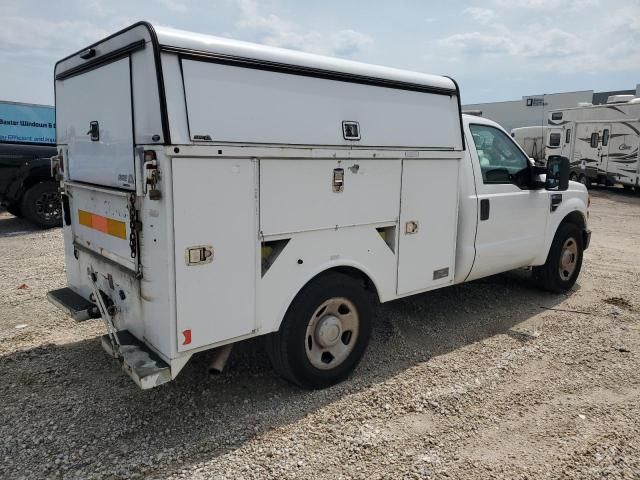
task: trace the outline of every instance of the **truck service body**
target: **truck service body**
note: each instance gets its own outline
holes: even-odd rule
[[[368,340],[371,316],[365,292],[383,302],[530,265],[544,287],[558,291],[570,288],[579,274],[583,250],[588,244],[586,188],[556,178],[563,161],[552,161],[547,180],[503,129],[489,120],[461,115],[458,86],[451,79],[301,53],[138,23],[57,63],[55,73],[59,157],[53,163],[62,180],[67,288],[49,292],[49,299],[78,320],[102,317],[108,329],[102,344],[143,389],[173,380],[194,353],[265,334],[268,353],[276,370],[292,382],[311,388],[323,387],[345,378],[361,358]]]

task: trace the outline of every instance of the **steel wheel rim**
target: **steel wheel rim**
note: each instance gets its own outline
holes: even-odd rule
[[[314,312],[310,319],[306,330],[305,343],[305,350],[307,358],[314,367],[323,370],[334,369],[343,363],[354,349],[357,342],[359,330],[359,317],[358,312],[353,302],[343,297],[333,297],[322,303]]]
[[[578,246],[576,241],[572,236],[565,241],[561,250],[559,264],[559,272],[561,279],[565,281],[569,280],[575,271],[577,266],[578,252]]]
[[[61,202],[58,194],[53,192],[43,192],[35,202],[35,209],[38,216],[46,220],[51,220],[61,218]]]

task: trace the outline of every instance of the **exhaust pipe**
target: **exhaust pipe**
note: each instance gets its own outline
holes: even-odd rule
[[[220,374],[222,373],[230,355],[233,345],[234,344],[228,344],[218,348],[214,351],[214,355],[212,360],[209,366],[209,373],[213,375]]]

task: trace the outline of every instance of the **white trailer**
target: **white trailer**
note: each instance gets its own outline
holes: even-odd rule
[[[640,98],[629,100],[629,96],[616,96],[603,105],[592,105],[553,111],[549,113],[548,123],[550,127],[547,137],[547,155],[563,155],[571,160],[571,179],[587,184],[596,183],[611,185],[620,183],[626,188],[639,187],[640,177],[639,145],[640,141]]]
[[[544,164],[546,160],[545,143],[547,136],[547,130],[551,127],[545,126],[528,126],[526,127],[520,127],[512,129],[510,133],[512,137],[534,161]]]
[[[543,286],[556,291],[570,289],[579,274],[583,250],[588,244],[586,191],[583,186],[558,180],[563,161],[555,161],[546,183],[506,132],[489,120],[461,117],[458,86],[451,79],[306,54],[138,23],[57,63],[55,73],[59,155],[54,164],[63,189],[65,254],[68,287],[48,293],[49,299],[77,320],[102,317],[107,329],[103,345],[143,389],[173,380],[194,353],[265,334],[272,365],[289,381],[314,389],[342,380],[355,368],[367,345],[372,322],[368,294],[383,302],[524,266],[534,266]]]

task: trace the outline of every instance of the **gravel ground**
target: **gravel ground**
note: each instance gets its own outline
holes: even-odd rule
[[[583,272],[576,287],[566,295],[553,295],[534,290],[523,270],[382,305],[376,311],[375,333],[365,358],[351,380],[323,391],[308,392],[297,389],[274,376],[257,338],[234,348],[228,373],[212,378],[206,373],[208,353],[194,357],[175,382],[150,391],[141,391],[102,351],[97,337],[104,332],[100,321],[76,323],[47,303],[45,291],[65,285],[60,230],[36,231],[7,213],[0,213],[0,359],[0,478],[367,478],[505,478],[640,478],[640,197],[614,190],[594,190],[591,212],[592,246],[586,253]]]

